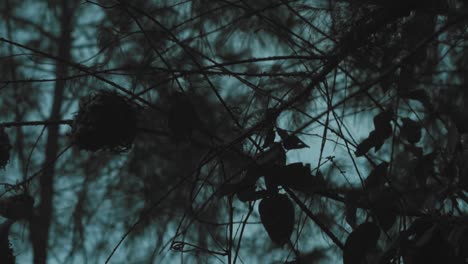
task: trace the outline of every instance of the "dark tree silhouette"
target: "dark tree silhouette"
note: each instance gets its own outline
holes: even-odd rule
[[[400,1],[378,0],[212,0],[169,1],[85,0],[25,1],[7,0],[0,2],[0,179],[0,263],[307,263],[382,264],[467,263],[468,141],[467,80],[468,8],[462,0]]]

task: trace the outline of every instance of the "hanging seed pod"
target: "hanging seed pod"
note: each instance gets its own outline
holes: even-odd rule
[[[294,207],[292,203],[289,199],[287,195],[281,194],[277,194],[266,198],[261,201],[259,205],[259,212],[261,221],[267,232],[272,241],[280,246],[282,246],[289,241],[291,235],[294,227],[295,217]]]
[[[9,241],[9,232],[11,225],[15,222],[11,220],[7,220],[0,225],[0,263],[9,264],[14,264],[16,263],[16,259],[13,250]]]
[[[34,202],[34,198],[27,194],[20,194],[0,199],[0,216],[13,220],[25,219],[32,215]]]
[[[4,127],[0,127],[0,168],[3,169],[8,164],[10,157],[10,151],[12,147],[11,146],[9,138],[7,133],[5,132]]]
[[[81,100],[79,110],[73,122],[71,136],[73,142],[79,149],[91,151],[97,151],[102,149],[117,152],[122,152],[130,149],[136,136],[137,128],[137,114],[135,108],[128,99],[114,92],[105,91],[101,91],[94,95]]]

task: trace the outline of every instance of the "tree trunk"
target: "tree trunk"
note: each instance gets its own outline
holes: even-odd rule
[[[44,169],[39,179],[41,200],[38,206],[38,214],[31,222],[31,239],[33,247],[35,264],[43,264],[47,263],[47,255],[49,236],[49,232],[53,210],[53,203],[52,205],[54,191],[53,186],[55,170],[55,166],[54,162],[59,151],[59,125],[50,125],[48,128],[47,140],[45,152]],[[57,44],[59,57],[69,61],[71,57],[72,9],[69,5],[70,0],[61,0],[61,11],[60,20],[61,34]],[[50,116],[50,120],[61,120],[61,108],[63,103],[65,86],[65,81],[60,79],[67,75],[67,65],[62,62],[57,62],[56,69],[56,76],[57,80],[55,83],[52,108]]]

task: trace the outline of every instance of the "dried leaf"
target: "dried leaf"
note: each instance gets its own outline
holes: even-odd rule
[[[415,176],[418,182],[421,187],[425,187],[426,186],[426,182],[429,177],[434,175],[435,171],[434,170],[434,161],[437,155],[436,151],[431,153],[426,155],[425,155],[419,159],[416,166],[414,170]]]
[[[367,138],[359,144],[356,148],[355,154],[357,158],[358,157],[365,155],[373,146],[374,148],[375,143],[373,139],[371,138]]]
[[[275,137],[275,132],[273,127],[272,127],[270,128],[269,128],[266,135],[265,140],[262,146],[264,148],[271,146],[273,144]]]
[[[259,154],[255,157],[256,163],[258,166],[263,167],[268,167],[272,165],[277,165],[281,166],[285,165],[286,161],[286,154],[283,148],[280,143],[273,143],[268,150]]]
[[[289,199],[287,195],[277,194],[266,198],[261,201],[259,205],[259,212],[262,223],[272,241],[278,245],[281,246],[285,244],[289,241],[294,227],[295,217],[294,207],[292,203]]]
[[[255,185],[245,189],[238,192],[237,191],[237,196],[240,201],[245,202],[255,201],[261,199],[265,198],[267,196],[267,192],[265,191],[256,191]]]
[[[421,126],[419,123],[408,118],[403,118],[402,120],[403,124],[400,131],[400,136],[404,138],[409,142],[413,144],[417,143],[420,140],[421,136]]]
[[[402,246],[402,251],[405,259],[410,263],[414,264],[437,263],[465,263],[463,262],[455,262],[454,251],[453,246],[449,244],[443,233],[443,229],[438,226],[438,224],[435,224],[419,236],[416,236],[414,240],[408,242]]]
[[[387,175],[387,169],[389,164],[386,162],[382,162],[382,163],[378,165],[373,169],[364,182],[364,187],[367,189],[378,188],[376,187],[382,186],[385,182]]]
[[[33,212],[34,198],[27,194],[20,194],[0,199],[0,215],[6,218],[13,220],[25,219],[31,216]]]
[[[401,98],[405,98],[419,101],[426,107],[428,107],[430,105],[430,101],[429,97],[424,89],[418,89],[410,91],[403,93],[399,95]]]
[[[286,140],[289,136],[289,133],[286,131],[282,129],[277,127],[276,130],[282,141]]]
[[[355,228],[356,224],[356,213],[358,205],[358,202],[362,194],[362,191],[358,190],[352,190],[348,192],[347,192],[345,196],[345,210],[346,220],[349,225],[354,228]]]
[[[279,166],[271,168],[266,175],[265,180],[271,184],[278,185],[291,188],[306,194],[313,194],[317,190],[323,190],[325,182],[322,178],[312,175],[310,169],[310,164],[303,164],[299,162],[298,163],[294,163],[283,166]]]
[[[243,185],[239,183],[229,184],[231,183],[225,183],[218,189],[217,194],[218,197],[221,197],[233,195],[239,191],[243,188]]]
[[[310,147],[306,144],[296,136],[294,135],[289,135],[286,131],[279,128],[277,128],[278,133],[280,136],[282,140],[283,145],[286,150],[296,149],[300,149]]]
[[[376,131],[381,130],[387,130],[390,123],[391,122],[393,113],[390,111],[383,111],[374,117],[373,120],[374,126]]]
[[[399,197],[392,191],[388,189],[384,189],[377,192],[371,199],[371,204],[372,212],[380,226],[384,231],[388,230],[392,227],[396,220],[398,215],[398,205]]]
[[[366,222],[358,226],[348,237],[345,243],[343,251],[343,264],[356,264],[360,263],[365,259],[368,252],[376,246],[378,239],[380,235],[380,230],[378,226],[374,223],[370,222]]]

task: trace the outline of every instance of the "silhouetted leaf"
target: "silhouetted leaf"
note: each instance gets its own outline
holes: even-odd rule
[[[237,192],[237,196],[240,201],[245,202],[253,201],[267,197],[266,196],[267,192],[263,191],[256,191],[256,187],[254,186],[250,186]]]
[[[387,138],[389,138],[392,134],[392,129],[391,124],[387,121],[388,116],[383,114],[379,114],[374,119],[374,123],[377,124],[376,129],[370,132],[368,137],[357,146],[355,154],[358,157],[366,154],[373,146],[376,153],[380,148],[381,148]],[[387,112],[382,112],[385,113]]]
[[[261,176],[264,176],[264,171],[261,167],[256,165],[252,165],[247,169],[244,177],[241,182],[245,185],[247,186],[254,185]]]
[[[365,259],[367,254],[370,250],[376,246],[378,239],[380,235],[380,230],[378,226],[374,223],[370,222],[366,222],[358,226],[348,237],[345,243],[343,251],[343,264],[359,264]]]
[[[361,142],[356,148],[355,154],[357,158],[358,157],[365,155],[373,146],[374,148],[375,143],[373,139],[371,138],[367,138]]]
[[[305,148],[310,146],[307,145],[295,135],[289,135],[286,131],[279,128],[277,128],[278,133],[280,136],[281,137],[284,148],[288,150],[295,149],[300,149]]]
[[[286,131],[282,129],[277,127],[276,130],[282,141],[286,140],[289,136],[289,133]]]
[[[295,217],[294,207],[292,203],[289,199],[287,195],[277,194],[266,198],[261,201],[259,205],[259,212],[262,223],[272,241],[278,245],[281,246],[288,242],[292,233],[294,227]]]
[[[267,167],[273,165],[283,166],[286,162],[286,155],[285,151],[281,145],[281,144],[277,142],[272,144],[269,149],[265,151],[260,153],[256,156],[254,157],[257,165],[261,167]]]
[[[391,228],[395,222],[398,215],[398,203],[399,199],[398,195],[386,187],[385,189],[380,190],[376,190],[370,198],[372,212],[379,224],[381,228],[385,231]]]
[[[301,255],[298,258],[293,261],[285,262],[288,264],[313,264],[320,263],[324,260],[329,258],[325,252],[325,249],[319,248],[317,249],[312,250],[314,251],[303,253],[301,251]]]
[[[413,222],[410,229],[414,233],[416,237],[419,237],[423,235],[427,230],[433,226],[433,220],[429,217],[419,217]]]
[[[370,189],[378,187],[384,184],[387,176],[387,169],[389,164],[386,162],[382,162],[382,163],[376,166],[371,172],[365,180],[364,182],[364,186],[366,189]]]
[[[279,115],[280,114],[276,109],[272,108],[268,108],[266,112],[266,117],[265,115],[266,123],[267,123],[274,127],[276,126],[276,122]]]
[[[363,193],[359,190],[352,190],[348,192],[347,192],[345,196],[345,218],[347,222],[351,227],[355,228],[356,224],[356,213],[358,205],[358,202],[362,194]]]
[[[231,183],[225,183],[218,189],[217,193],[218,197],[233,195],[244,188],[245,188],[245,185],[239,183],[235,183],[229,184]]]
[[[310,169],[310,164],[303,164],[299,162],[298,163],[294,163],[283,166],[279,166],[273,167],[266,173],[265,178],[266,182],[272,186],[276,186],[280,185],[282,186],[291,188],[306,194],[312,194],[318,190],[323,190],[325,182],[321,177],[312,175]]]
[[[275,134],[274,127],[270,127],[272,128],[269,128],[264,142],[262,147],[264,148],[268,147],[273,143],[275,138]]]
[[[266,168],[264,169],[265,173],[264,178],[266,187],[268,192],[273,193],[278,193],[279,189],[278,189],[281,184],[281,182],[280,182],[284,176],[284,171],[283,166],[273,165]]]
[[[296,136],[294,135],[289,137],[284,141],[283,140],[283,145],[287,150],[296,149],[300,149],[310,147],[307,145]]]
[[[375,147],[374,151],[377,152],[381,147],[384,144],[385,140],[392,136],[392,132],[393,132],[390,122],[386,122],[379,125],[379,128],[376,127],[376,129],[370,133],[370,138],[375,142],[374,147]]]
[[[312,187],[313,183],[313,177],[311,174],[309,165],[303,165],[301,162],[289,164],[282,168],[282,173],[278,182],[282,185],[296,189],[302,189]]]
[[[34,198],[27,194],[21,194],[15,195],[10,197],[0,198],[0,215],[6,218],[13,220],[25,219],[31,216],[33,212]]]
[[[419,264],[432,263],[456,263],[454,253],[453,246],[449,244],[447,240],[442,228],[438,224],[434,224],[422,234],[403,244],[402,250],[405,261],[405,263]]]
[[[414,90],[408,91],[404,93],[399,94],[400,97],[419,101],[425,106],[428,107],[430,102],[429,97],[424,89],[416,89]]]
[[[414,144],[418,142],[420,140],[421,136],[421,127],[419,123],[408,118],[404,118],[402,119],[403,125],[400,131],[400,135],[411,143]]]
[[[434,171],[434,159],[436,158],[437,154],[436,152],[432,152],[432,153],[425,155],[419,159],[416,166],[414,170],[415,176],[418,182],[421,187],[425,187],[428,177],[433,176],[435,172]]]
[[[390,111],[384,111],[375,116],[373,119],[374,126],[376,131],[383,130],[388,130],[388,126],[389,126],[392,119],[392,117],[393,113]]]

